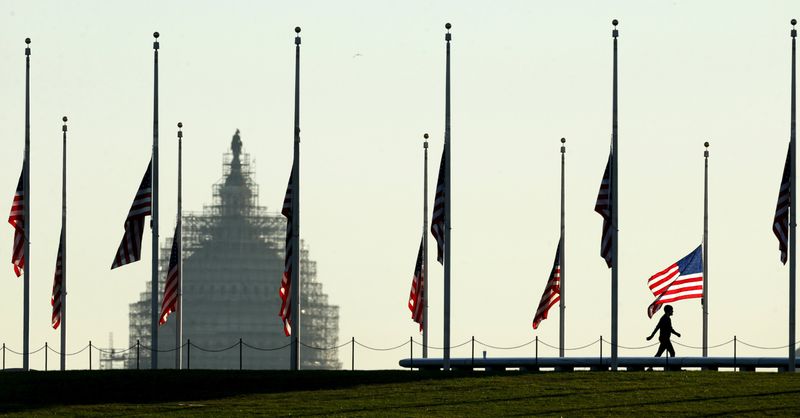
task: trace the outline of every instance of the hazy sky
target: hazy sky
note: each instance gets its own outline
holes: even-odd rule
[[[340,342],[354,336],[363,344],[386,348],[420,336],[406,306],[422,223],[422,133],[431,133],[430,187],[434,188],[444,129],[444,22],[452,22],[452,344],[475,338],[496,346],[514,346],[535,338],[558,344],[557,308],[535,333],[530,325],[552,264],[559,231],[559,138],[567,137],[567,347],[578,347],[610,333],[610,271],[598,254],[602,220],[593,208],[608,152],[611,129],[612,18],[619,19],[620,272],[619,344],[641,347],[657,321],[647,319],[646,309],[653,299],[646,285],[648,277],[687,254],[702,241],[703,141],[710,140],[710,345],[733,338],[764,346],[787,346],[788,268],[782,265],[771,227],[789,135],[790,19],[800,17],[797,1],[432,2],[308,1],[289,3],[250,1],[107,2],[5,1],[0,16],[0,138],[0,210],[9,210],[21,167],[24,144],[24,38],[32,37],[31,102],[32,125],[31,348],[58,344],[59,332],[50,328],[50,296],[60,226],[61,116],[69,116],[68,231],[69,351],[92,341],[104,347],[111,331],[118,347],[128,346],[128,304],[138,299],[150,274],[150,234],[145,234],[142,261],[111,272],[109,268],[123,232],[123,222],[150,155],[152,136],[152,32],[160,31],[161,236],[164,240],[174,231],[176,172],[176,122],[184,122],[184,210],[198,211],[211,200],[211,184],[221,177],[221,157],[237,127],[256,166],[261,204],[277,211],[281,204],[291,164],[293,118],[294,26],[301,26],[302,233],[331,302],[340,306]],[[22,347],[22,280],[15,277],[10,262],[13,227],[0,228],[0,340],[17,351]],[[702,325],[699,299],[675,303],[674,327],[683,334],[678,343],[700,346]],[[441,346],[443,270],[432,253],[430,273],[430,345]],[[356,349],[357,368],[393,368],[408,349],[379,353]],[[757,350],[739,346],[738,355],[785,356],[787,350]],[[513,351],[488,350],[490,355],[532,355],[533,346]],[[656,347],[642,351],[620,350],[620,355],[651,356]],[[67,367],[86,368],[87,359],[71,357]],[[731,345],[709,351],[713,355],[732,355]],[[31,356],[31,368],[44,368],[42,355]],[[699,355],[700,351],[677,346],[678,355]],[[22,358],[8,354],[7,367],[19,366]],[[454,357],[469,355],[469,345],[452,351]],[[570,355],[598,355],[596,346]],[[264,325],[281,327],[277,312]],[[349,347],[339,354],[349,367]],[[542,345],[540,355],[558,355]]]

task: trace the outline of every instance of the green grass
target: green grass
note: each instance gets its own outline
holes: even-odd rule
[[[0,412],[16,414],[125,416],[130,415],[205,415],[209,416],[253,414],[282,415],[408,416],[414,415],[463,416],[489,415],[494,416],[535,415],[562,416],[613,415],[659,416],[672,415],[797,415],[800,411],[800,374],[778,373],[658,372],[485,373],[451,373],[392,371],[334,372],[236,371],[106,371],[107,372],[41,372],[0,374]]]

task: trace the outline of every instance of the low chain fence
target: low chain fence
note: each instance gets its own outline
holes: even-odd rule
[[[158,349],[144,345],[137,340],[136,344],[124,349],[98,347],[91,342],[76,351],[64,353],[65,357],[88,356],[89,371],[93,369],[93,352],[110,355],[128,354],[131,359],[135,358],[136,369],[140,369],[140,360],[142,353],[171,353],[185,349],[186,369],[191,369],[191,355],[193,350],[206,353],[221,353],[238,349],[239,369],[242,370],[245,357],[245,349],[260,352],[273,352],[291,348],[291,342],[284,345],[273,347],[259,347],[240,340],[225,348],[209,348],[192,343],[190,338],[182,345],[167,349]],[[383,347],[369,345],[361,342],[352,337],[349,341],[339,345],[330,347],[318,347],[299,342],[302,347],[315,350],[337,350],[350,346],[350,370],[356,370],[356,348],[374,352],[391,352],[408,349],[409,358],[413,361],[416,347],[420,350],[425,349],[443,351],[443,347],[429,345],[425,347],[423,343],[411,337],[407,340],[397,344]],[[489,344],[473,337],[463,342],[450,346],[450,351],[470,345],[470,356],[474,363],[476,346],[480,349],[484,348],[504,352],[523,349],[527,347],[532,350],[532,356],[538,362],[540,346],[559,352],[561,347],[546,342],[538,337],[516,345],[504,346]],[[789,348],[789,344],[778,346],[763,346],[750,343],[735,337],[714,345],[709,345],[706,349],[719,349],[730,345],[731,353],[735,364],[739,344],[751,349],[765,351],[785,350]],[[600,361],[610,356],[611,342],[599,335],[599,338],[580,345],[562,348],[566,352],[595,349]],[[42,347],[28,352],[29,356],[43,352],[43,364],[45,372],[49,370],[49,353],[55,354],[57,360],[62,354],[46,342]],[[651,349],[660,343],[655,342],[650,344],[639,346],[631,346],[617,345],[618,350],[633,352]],[[3,342],[2,347],[2,370],[6,370],[6,360],[7,354],[23,356],[23,352],[13,350]],[[702,350],[703,346],[695,346],[672,341],[674,345],[693,350]],[[488,354],[484,349],[483,358]],[[417,350],[417,359],[421,353]],[[795,345],[800,345],[800,340]]]

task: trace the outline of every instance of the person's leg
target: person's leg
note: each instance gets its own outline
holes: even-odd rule
[[[666,348],[668,353],[670,357],[675,357],[675,350],[670,340],[666,341]]]
[[[656,354],[655,353],[655,357],[660,357],[664,351],[667,347],[665,345],[663,341],[660,344]]]

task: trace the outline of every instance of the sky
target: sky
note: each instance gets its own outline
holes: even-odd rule
[[[566,346],[573,349],[610,336],[610,273],[599,253],[602,219],[593,209],[609,148],[611,131],[612,19],[619,19],[619,346],[642,347],[657,321],[645,315],[652,298],[646,280],[700,245],[703,232],[703,142],[709,141],[709,344],[713,346],[733,339],[768,348],[788,345],[788,267],[782,264],[771,226],[789,138],[790,112],[790,19],[800,17],[796,1],[576,1],[554,2],[511,1],[303,2],[219,1],[64,2],[11,0],[0,9],[0,171],[0,193],[10,206],[22,164],[24,144],[24,38],[31,37],[31,348],[58,344],[59,332],[50,328],[50,297],[60,225],[61,116],[69,116],[68,161],[68,352],[88,343],[127,347],[129,304],[137,300],[150,274],[150,233],[145,234],[143,261],[111,272],[109,268],[123,232],[123,221],[151,153],[153,101],[152,32],[159,31],[161,238],[166,241],[174,226],[177,155],[176,123],[184,122],[184,211],[199,211],[211,201],[211,185],[221,177],[221,159],[236,128],[255,163],[261,204],[277,212],[282,203],[293,151],[294,26],[302,26],[301,91],[302,233],[330,302],[340,307],[340,343],[353,338],[370,347],[392,347],[421,337],[406,306],[422,227],[423,133],[431,134],[429,189],[434,190],[444,131],[445,23],[452,22],[452,345],[475,339],[495,347],[511,347],[539,338],[541,356],[557,355],[558,323],[556,308],[535,332],[530,325],[551,268],[559,234],[560,138],[566,137]],[[0,342],[20,352],[22,344],[22,285],[10,263],[13,228],[8,224],[0,237]],[[673,326],[683,335],[673,341],[692,347],[701,346],[702,312],[698,299],[676,303]],[[429,278],[430,346],[442,347],[443,270],[432,254]],[[357,369],[397,368],[409,346],[384,353],[356,348]],[[476,344],[476,354],[486,349],[489,356],[531,356],[534,345],[505,351]],[[738,345],[739,356],[785,356],[788,349],[763,350]],[[652,356],[655,348],[619,351],[621,356]],[[80,356],[69,359],[68,368],[88,368],[88,360]],[[730,356],[734,348],[729,344],[709,350],[711,355]],[[567,354],[596,356],[598,344]],[[678,355],[700,355],[700,350],[676,345]],[[453,357],[470,356],[470,344],[452,350]],[[31,356],[31,368],[44,368],[41,353]],[[6,367],[19,367],[22,358],[8,354]],[[350,365],[349,347],[339,352],[345,368]]]

